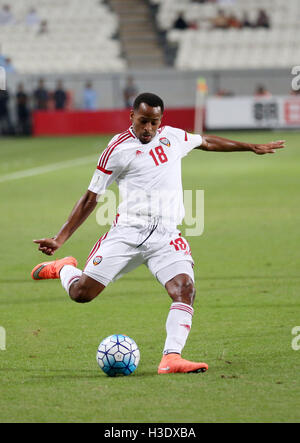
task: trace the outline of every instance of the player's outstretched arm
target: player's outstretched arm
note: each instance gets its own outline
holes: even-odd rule
[[[88,190],[79,200],[74,207],[66,223],[62,227],[58,233],[54,238],[45,238],[37,240],[32,240],[39,245],[38,250],[48,255],[53,255],[55,251],[61,247],[67,240],[79,227],[88,217],[92,213],[95,208],[97,204],[97,194],[94,193]]]
[[[203,138],[202,145],[198,149],[209,151],[224,152],[250,151],[258,155],[271,154],[275,153],[277,149],[285,148],[285,141],[281,140],[263,144],[257,144],[245,143],[231,140],[213,135],[204,135]]]

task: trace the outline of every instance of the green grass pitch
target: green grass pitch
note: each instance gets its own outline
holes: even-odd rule
[[[158,376],[156,372],[165,338],[165,326],[170,300],[164,290],[145,267],[141,267],[110,286],[90,304],[80,305],[69,300],[59,281],[33,282],[30,277],[32,267],[45,259],[37,250],[31,239],[54,235],[62,225],[76,201],[87,188],[98,157],[109,137],[18,139],[1,139],[0,187],[1,192],[0,319],[0,325],[6,330],[6,350],[0,350],[0,422],[77,422],[154,423],[251,422],[300,422],[299,404],[300,388],[300,351],[292,350],[292,329],[300,324],[300,133],[239,132],[223,134],[228,138],[257,142],[286,139],[287,149],[269,156],[257,156],[251,153],[207,153],[196,150],[183,160],[183,189],[203,189],[205,193],[205,229],[202,236],[189,238],[194,258],[197,293],[192,330],[183,354],[185,358],[206,361],[210,368],[206,374],[181,374]],[[135,339],[141,350],[141,360],[137,371],[129,377],[108,378],[97,366],[95,356],[100,340],[113,333],[125,333]],[[97,225],[94,213],[58,253],[58,257],[74,254],[82,268],[93,244],[108,228]],[[96,161],[24,178],[8,180],[11,173],[92,155]]]

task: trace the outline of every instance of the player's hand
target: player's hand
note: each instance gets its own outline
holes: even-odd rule
[[[34,244],[35,243],[39,245],[39,246],[38,250],[47,255],[53,255],[56,250],[61,246],[57,241],[56,239],[52,238],[43,238],[45,239],[33,240]]]
[[[267,154],[271,154],[275,153],[277,149],[281,149],[285,147],[285,141],[283,140],[278,140],[280,141],[276,141],[265,144],[255,144],[252,149],[255,154],[262,155]]]

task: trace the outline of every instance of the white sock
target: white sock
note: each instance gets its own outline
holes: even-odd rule
[[[69,290],[71,285],[75,282],[79,280],[82,274],[81,270],[71,265],[64,265],[60,272],[60,276],[61,282],[63,287],[69,295]]]
[[[171,305],[166,324],[166,328],[167,336],[165,344],[163,354],[176,353],[181,354],[182,350],[184,347],[190,331],[192,324],[192,319],[194,311],[192,307],[184,303],[175,302]]]

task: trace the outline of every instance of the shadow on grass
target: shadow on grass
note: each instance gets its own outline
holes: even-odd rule
[[[144,371],[137,372],[129,376],[122,376],[110,377],[105,374],[100,370],[96,369],[94,370],[82,371],[75,373],[74,369],[52,369],[46,372],[42,369],[11,368],[6,367],[4,368],[0,368],[0,372],[8,374],[9,372],[14,373],[20,373],[25,374],[25,380],[23,379],[20,383],[26,383],[35,382],[46,381],[85,380],[113,381],[116,380],[130,380],[138,378],[138,379],[153,378],[153,376],[157,375],[156,371]]]

